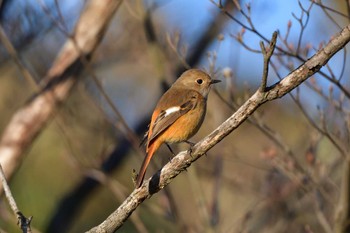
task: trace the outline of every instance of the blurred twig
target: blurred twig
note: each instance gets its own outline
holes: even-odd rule
[[[213,16],[213,20],[212,21],[209,25],[205,27],[207,29],[206,30],[202,32],[203,33],[197,37],[199,38],[194,44],[194,48],[191,48],[190,52],[186,58],[186,62],[190,67],[194,67],[200,60],[203,56],[203,55],[206,51],[206,49],[212,42],[217,36],[222,28],[223,28],[228,19],[228,18],[223,16],[220,12],[217,12],[217,14]],[[175,69],[176,78],[177,77],[179,77],[181,73],[185,72],[186,66],[185,68],[181,62]],[[223,8],[224,6],[227,11],[230,11],[233,7],[232,8],[232,3],[230,0],[226,0],[224,1],[220,1]]]
[[[349,218],[350,220],[349,206],[350,196],[349,192],[350,186],[350,162],[346,161],[343,165],[343,171],[342,175],[341,188],[339,200],[334,214],[334,231],[335,233],[339,233],[348,232],[350,227],[349,228],[350,224]]]
[[[15,200],[12,195],[10,188],[7,183],[3,169],[1,165],[0,166],[0,175],[1,183],[7,199],[11,208],[13,212],[16,216],[18,220],[18,224],[21,229],[23,233],[32,233],[30,225],[32,218],[32,217],[27,218],[27,217],[24,216],[18,208]]]
[[[88,68],[97,87],[101,94],[118,118],[118,119],[123,127],[119,130],[124,131],[125,131],[125,135],[130,142],[134,149],[139,155],[143,156],[144,154],[140,149],[139,145],[140,141],[137,136],[131,128],[129,127],[124,118],[109,96],[104,89],[101,83],[97,77],[93,72],[89,64],[87,64]]]
[[[195,204],[197,211],[198,209],[198,214],[197,216],[202,227],[200,231],[204,233],[210,233],[214,232],[213,229],[212,225],[210,223],[210,215],[208,206],[205,197],[204,192],[202,188],[203,188],[200,184],[198,176],[196,167],[193,168],[194,171],[193,171],[188,174],[188,178],[191,190],[191,192],[195,198]]]
[[[16,51],[16,50],[8,38],[1,24],[0,25],[0,40],[3,45],[11,56],[12,60],[13,59],[17,66],[20,70],[24,77],[31,86],[35,88],[35,90],[38,90],[38,87],[36,82],[29,72],[25,67],[22,60],[21,59]]]
[[[329,11],[345,18],[349,18],[349,15],[347,15],[339,11],[332,8],[328,7],[327,6],[323,4],[321,0],[310,0],[310,2],[311,2],[318,6],[325,12],[325,11]],[[350,12],[349,9],[350,9],[349,6],[349,2],[350,1],[346,0],[345,1],[347,8],[348,13]],[[337,26],[339,26],[338,23]]]
[[[214,165],[213,178],[214,176],[213,192],[211,202],[210,221],[211,225],[215,230],[215,227],[219,224],[220,220],[220,207],[221,199],[219,194],[220,192],[223,177],[223,158],[221,153],[214,158]]]
[[[299,54],[300,53],[301,43],[303,38],[304,32],[309,21],[310,17],[310,12],[312,8],[313,4],[313,2],[311,2],[308,8],[304,8],[304,7],[300,1],[298,1],[299,7],[301,9],[301,13],[300,17],[298,17],[293,13],[292,12],[292,16],[296,19],[300,26],[300,29],[297,46],[295,50],[295,54]]]
[[[333,233],[332,228],[322,209],[320,205],[321,205],[320,201],[318,199],[320,198],[315,197],[314,199],[313,197],[315,212],[316,216],[320,224],[323,228],[326,233]],[[317,192],[314,194],[317,195]]]

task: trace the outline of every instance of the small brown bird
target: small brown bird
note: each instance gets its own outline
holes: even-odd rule
[[[204,119],[206,112],[206,104],[211,85],[221,81],[212,79],[207,73],[197,69],[190,69],[182,74],[177,80],[164,94],[160,99],[152,115],[152,116],[148,131],[144,137],[147,138],[146,147],[146,152],[147,154],[143,162],[137,178],[136,184],[139,188],[142,183],[149,163],[153,155],[163,143],[173,143],[186,141],[194,135],[199,129]]]

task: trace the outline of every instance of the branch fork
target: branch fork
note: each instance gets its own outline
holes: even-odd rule
[[[266,92],[267,82],[269,66],[270,60],[272,56],[275,49],[277,40],[278,33],[276,30],[273,34],[268,48],[266,48],[263,42],[264,41],[260,41],[260,45],[261,51],[263,55],[264,62],[262,79],[261,84],[259,90],[262,93]]]

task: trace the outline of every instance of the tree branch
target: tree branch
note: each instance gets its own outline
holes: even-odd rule
[[[320,70],[334,54],[343,48],[350,40],[350,24],[337,35],[322,49],[318,51],[315,55],[284,78],[279,82],[268,88],[263,92],[258,90],[230,117],[209,135],[196,144],[192,149],[191,153],[188,151],[181,152],[154,175],[143,183],[141,187],[133,191],[119,207],[116,211],[111,214],[104,222],[88,231],[89,232],[113,232],[122,226],[123,224],[132,213],[145,199],[149,198],[155,193],[162,189],[171,182],[171,180],[191,165],[195,161],[205,154],[210,149],[215,145],[222,140],[240,125],[260,106],[266,102],[282,97],[297,87],[308,78]]]

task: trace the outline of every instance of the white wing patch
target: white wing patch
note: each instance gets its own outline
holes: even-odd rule
[[[165,110],[164,118],[165,117],[166,117],[175,112],[180,111],[181,107],[180,109],[180,106],[174,106],[176,107],[172,107]]]

